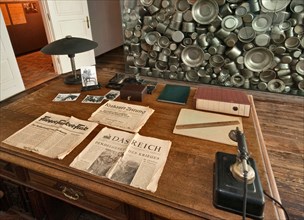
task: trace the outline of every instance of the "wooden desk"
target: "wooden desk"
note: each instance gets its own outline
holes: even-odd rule
[[[198,218],[215,219],[241,219],[240,216],[217,209],[213,206],[213,165],[215,158],[215,153],[219,151],[235,154],[237,148],[230,146],[174,134],[172,132],[181,107],[194,108],[193,96],[196,88],[192,88],[186,107],[181,105],[159,102],[155,101],[164,86],[160,84],[152,95],[146,95],[143,102],[128,102],[135,104],[149,106],[156,110],[139,133],[143,135],[172,140],[172,146],[156,192],[152,193],[127,186],[68,167],[73,160],[101,129],[104,125],[99,125],[81,144],[62,160],[50,159],[31,152],[2,144],[0,148],[0,159],[6,163],[14,164],[14,173],[1,169],[1,176],[78,206],[113,219],[149,219],[156,216],[173,219],[194,219]],[[96,90],[82,92],[76,102],[51,102],[58,93],[72,93],[80,91],[80,85],[65,85],[61,77],[51,81],[49,85],[8,105],[1,108],[1,131],[0,140],[3,140],[35,119],[47,111],[68,116],[73,116],[86,120],[100,106],[96,104],[86,104],[80,102],[87,94],[103,95],[110,90],[103,88]],[[271,169],[265,165],[270,163],[263,158],[268,158],[263,142],[260,128],[256,116],[254,105],[253,104],[250,118],[243,118],[243,125],[249,150],[256,161],[263,188],[271,194],[277,194],[275,183],[270,175]],[[269,199],[265,198],[266,202],[265,209],[265,219],[277,219],[280,213]],[[78,198],[67,198],[71,195]],[[119,97],[116,101],[121,101]]]

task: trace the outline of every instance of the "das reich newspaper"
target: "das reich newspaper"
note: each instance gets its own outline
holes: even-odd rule
[[[74,160],[70,165],[71,167],[113,180],[114,181],[153,192],[157,190],[158,183],[167,159],[171,145],[171,141],[150,137],[143,136],[137,133],[136,134],[104,127],[99,133],[79,155]]]

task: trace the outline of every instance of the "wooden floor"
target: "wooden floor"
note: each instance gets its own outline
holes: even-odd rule
[[[285,95],[254,91],[244,90],[249,94],[253,95],[259,119],[268,153],[283,206],[287,209],[290,219],[304,219],[304,97]],[[120,47],[98,57],[96,67],[97,71],[102,71],[109,75],[124,71],[125,66],[122,48]],[[29,93],[44,85],[40,85],[28,91]],[[14,98],[21,98],[17,96]]]
[[[56,74],[52,63],[52,59],[50,55],[46,55],[39,51],[37,51],[25,55],[19,56],[17,57],[17,61],[24,84],[25,88],[29,89],[42,83],[53,78],[58,76],[58,74]]]

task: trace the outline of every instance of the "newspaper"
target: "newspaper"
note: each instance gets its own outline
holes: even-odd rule
[[[171,141],[148,137],[123,131],[116,130],[105,127],[99,133],[79,155],[74,160],[69,166],[100,176],[111,179],[111,180],[149,191],[154,192],[157,190],[158,182],[164,168],[171,145]]]
[[[55,158],[62,159],[68,154],[89,135],[89,134],[98,124],[96,123],[78,119],[74,117],[69,117],[51,113],[47,112],[41,116],[3,141],[5,143],[13,146],[31,151],[51,158]]]
[[[134,105],[116,101],[110,100],[104,104],[95,111],[88,120],[98,122],[101,124],[115,128],[118,128],[122,130],[133,132],[138,132],[141,128],[146,122],[152,114],[154,110],[148,107],[138,105]]]

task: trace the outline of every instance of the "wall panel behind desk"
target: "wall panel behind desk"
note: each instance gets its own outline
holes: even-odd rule
[[[47,44],[47,40],[39,6],[38,1],[31,1],[27,2],[23,1],[17,2],[12,2],[0,1],[2,10],[7,10],[8,14],[10,18],[10,24],[6,23],[12,45],[16,56],[39,50],[40,49]]]

